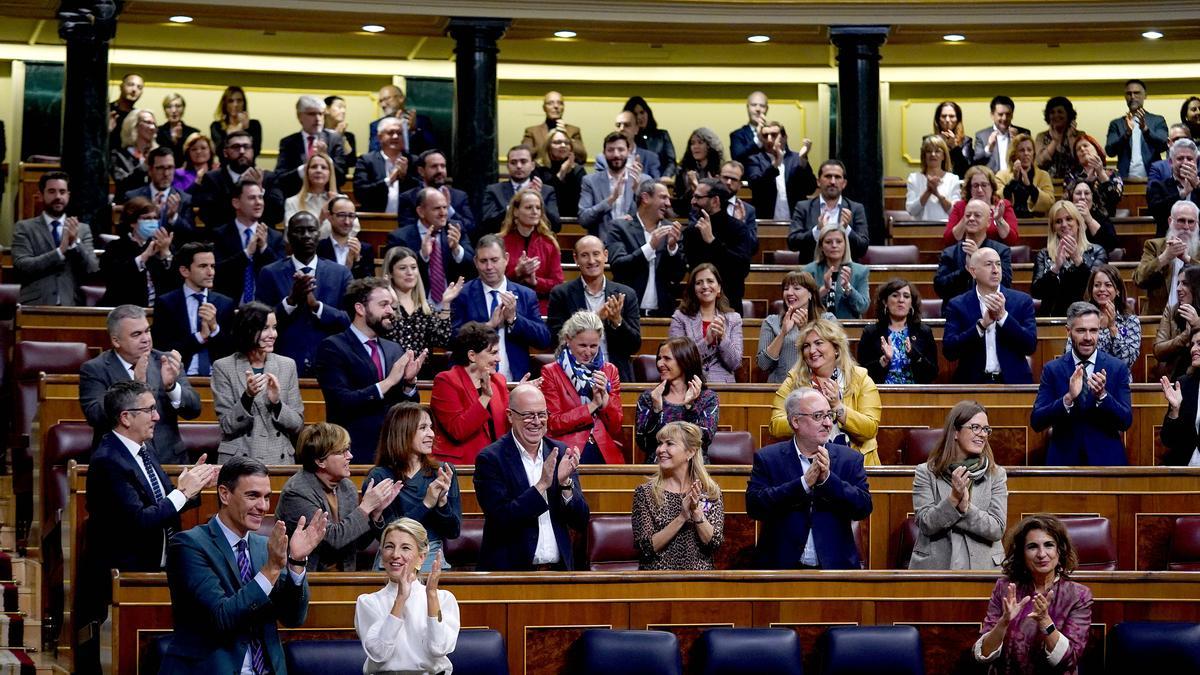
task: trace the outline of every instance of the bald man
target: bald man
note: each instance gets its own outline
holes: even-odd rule
[[[564,122],[562,118],[565,106],[562,94],[556,91],[550,91],[544,96],[543,107],[546,117],[543,123],[526,128],[521,143],[534,149],[536,159],[541,166],[549,166],[546,142],[550,132],[555,129],[562,129],[570,138],[577,163],[584,165],[587,159],[587,152],[582,139],[579,127]]]
[[[568,527],[582,532],[588,523],[589,508],[582,494],[576,469],[581,451],[545,437],[548,424],[547,405],[541,392],[535,385],[524,383],[513,388],[506,413],[512,431],[482,450],[476,459],[474,481],[477,498],[486,518],[478,568],[482,571],[561,570],[575,570]]]
[[[384,85],[379,92],[378,97],[383,116],[370,124],[369,133],[370,140],[369,151],[377,151],[382,149],[377,127],[380,121],[386,118],[395,117],[402,121],[402,135],[404,151],[411,155],[415,156],[438,145],[430,118],[426,115],[417,114],[414,108],[406,107],[406,93],[396,85]]]
[[[982,200],[971,199],[964,210],[963,223],[965,228],[962,240],[944,249],[941,254],[934,281],[934,290],[940,298],[947,301],[969,290],[974,282],[974,278],[967,268],[968,257],[975,251],[982,248],[989,248],[996,251],[1001,262],[1002,270],[1001,285],[1008,287],[1012,286],[1011,252],[1008,246],[1000,242],[987,238],[987,228],[991,213],[991,206]]]
[[[748,120],[747,124],[735,130],[730,133],[730,157],[746,166],[752,156],[763,148],[759,132],[767,120],[766,116],[769,109],[767,95],[761,91],[754,91],[747,97],[746,106]]]
[[[943,313],[946,319],[943,343],[946,359],[959,362],[953,378],[954,383],[981,384],[1033,384],[1032,374],[1027,358],[1037,347],[1037,331],[1032,299],[1028,294],[1001,285],[1002,275],[1001,257],[995,249],[980,247],[968,257],[967,270],[974,280],[974,286],[950,301]]]

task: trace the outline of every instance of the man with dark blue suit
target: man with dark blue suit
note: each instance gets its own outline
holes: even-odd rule
[[[335,177],[334,185],[338,190],[345,181],[350,162],[346,156],[344,138],[336,132],[323,128],[326,105],[322,100],[310,95],[303,95],[297,100],[296,114],[302,130],[280,139],[275,174],[285,197],[297,194],[303,183],[303,170],[307,160],[314,153],[327,153],[333,161]]]
[[[413,108],[406,108],[406,93],[396,85],[386,85],[379,90],[379,103],[384,115],[370,124],[369,151],[380,150],[380,140],[377,134],[378,127],[387,119],[395,119],[401,122],[402,138],[407,151],[416,155],[436,146],[436,138],[433,132],[433,124],[429,116],[417,113]]]
[[[211,363],[233,352],[231,337],[235,304],[232,299],[212,290],[216,268],[215,258],[211,244],[192,241],[182,247],[176,257],[178,271],[183,280],[183,286],[160,297],[156,302],[153,327],[155,339],[163,349],[179,351],[185,372],[189,375],[211,376]]]
[[[1001,265],[1001,285],[1007,288],[1012,286],[1011,252],[1008,246],[998,241],[986,238],[986,232],[992,208],[983,200],[971,199],[965,209],[963,219],[965,231],[962,241],[947,247],[942,251],[934,280],[934,289],[937,295],[944,300],[949,300],[968,291],[974,285],[974,278],[968,267],[968,260],[971,253],[980,248],[990,248],[996,251]]]
[[[575,570],[568,527],[582,532],[587,525],[590,513],[576,473],[581,451],[545,437],[548,421],[546,402],[540,390],[531,384],[520,384],[511,392],[507,414],[512,431],[482,450],[476,458],[474,484],[477,497],[485,518],[478,569],[497,571],[536,570]]]
[[[469,278],[475,276],[474,251],[468,242],[462,238],[463,231],[460,225],[449,220],[449,206],[444,194],[433,188],[420,188],[417,197],[417,220],[413,224],[400,227],[388,234],[387,247],[404,246],[418,254],[418,265],[424,288],[433,306],[441,306],[444,290],[459,278]],[[442,272],[436,284],[432,283],[430,271],[431,263]]]
[[[215,289],[241,305],[254,299],[256,279],[262,269],[273,262],[286,258],[286,252],[283,234],[262,222],[264,199],[262,186],[249,180],[244,180],[233,186],[233,196],[231,200],[235,214],[232,220],[212,230],[211,235],[219,275],[215,282]]]
[[[1169,156],[1154,162],[1149,166],[1147,180],[1147,190],[1150,184],[1166,180],[1172,176],[1172,169]],[[1184,139],[1192,140],[1190,129],[1186,123],[1180,122],[1172,124],[1168,127],[1167,146],[1167,154],[1169,155],[1170,149],[1177,140]]]
[[[268,536],[257,533],[270,509],[271,485],[266,466],[251,458],[235,457],[221,467],[217,480],[218,512],[206,525],[194,527],[172,537],[168,549],[167,579],[171,595],[173,633],[159,670],[160,674],[287,673],[285,659],[276,623],[292,628],[300,627],[306,619],[309,595],[305,566],[309,555],[324,538],[329,516],[319,509],[307,519],[302,516],[290,538],[282,521],[276,521]]]
[[[824,395],[812,388],[801,387],[788,394],[784,406],[793,435],[791,439],[762,448],[755,455],[746,495],[747,514],[762,523],[756,552],[758,565],[765,569],[860,569],[862,564],[853,534],[851,522],[869,517],[873,507],[861,454],[850,448],[828,442],[835,415]]]
[[[769,108],[767,96],[762,91],[754,91],[748,96],[746,104],[748,123],[730,133],[730,155],[732,159],[746,166],[751,155],[760,149],[758,129],[766,123],[766,115]]]
[[[1001,261],[998,253],[993,248],[979,248],[968,259],[967,268],[975,280],[975,287],[952,299],[943,311],[946,320],[943,343],[946,359],[959,362],[953,378],[956,383],[980,384],[985,383],[1032,384],[1032,374],[1027,358],[1036,350],[1037,334],[1032,298],[1023,292],[1001,286]]]
[[[266,266],[259,274],[256,285],[256,300],[275,308],[279,331],[276,352],[295,360],[299,377],[310,376],[313,371],[317,345],[325,337],[345,330],[350,322],[349,316],[340,308],[345,289],[353,279],[348,267],[321,260],[315,255],[320,231],[316,217],[304,210],[293,215],[287,226],[287,237],[293,256]]]
[[[394,404],[405,401],[419,402],[415,381],[427,355],[403,351],[399,344],[380,337],[390,331],[394,317],[394,294],[388,282],[376,276],[353,281],[347,289],[344,298],[344,308],[353,318],[347,331],[322,339],[317,351],[316,370],[326,404],[326,421],[345,427],[350,434],[352,454],[362,462],[371,463],[374,458],[385,414]]]
[[[210,229],[231,222],[235,217],[235,206],[231,206],[231,201],[240,194],[236,186],[246,181],[258,184],[263,192],[264,207],[259,212],[259,217],[270,225],[277,225],[283,217],[285,199],[274,172],[259,169],[255,164],[254,141],[248,131],[240,130],[227,135],[222,151],[224,156],[220,169],[206,172],[201,180],[191,189],[194,203],[205,226]]]
[[[397,213],[400,195],[417,185],[415,170],[409,171],[414,161],[404,145],[400,120],[395,117],[386,117],[378,121],[379,149],[362,154],[356,163],[353,181],[354,195],[363,210],[368,212]]]
[[[196,238],[194,211],[190,193],[171,188],[176,166],[172,148],[165,146],[160,146],[149,153],[148,160],[150,164],[149,181],[145,186],[124,193],[123,203],[137,197],[144,197],[156,205],[160,214],[160,226],[175,235],[174,245],[178,247]]]
[[[711,263],[719,270],[723,280],[722,291],[734,312],[741,314],[746,278],[749,274],[751,261],[755,251],[756,237],[752,236],[745,222],[736,215],[730,215],[727,210],[730,195],[721,181],[715,178],[701,179],[693,192],[689,225],[682,235],[686,261],[690,269],[704,263]]]
[[[729,216],[737,216],[739,211],[743,214],[742,220],[746,223],[749,232],[753,238],[753,250],[758,251],[757,211],[754,205],[742,199],[737,196],[742,186],[742,179],[746,169],[741,163],[734,160],[728,160],[720,168],[719,178],[731,195],[726,211]]]
[[[1124,362],[1097,349],[1101,315],[1096,306],[1083,301],[1074,303],[1067,309],[1067,330],[1073,350],[1043,366],[1041,380],[1031,417],[1031,426],[1037,433],[1052,427],[1052,434],[1045,463],[1051,466],[1124,466],[1128,463],[1121,435],[1132,423],[1129,371]]]
[[[1156,237],[1163,237],[1168,231],[1174,205],[1180,201],[1187,201],[1200,206],[1200,173],[1197,169],[1197,161],[1200,154],[1196,143],[1189,139],[1181,139],[1172,144],[1169,156],[1172,174],[1164,180],[1148,184],[1146,190],[1146,199],[1148,208],[1156,223]]]
[[[469,204],[467,194],[463,191],[446,185],[447,175],[447,163],[443,153],[437,149],[424,151],[417,159],[417,173],[421,180],[421,185],[400,194],[398,210],[398,226],[402,227],[415,223],[417,219],[416,204],[421,188],[428,187],[436,189],[446,197],[449,206],[448,220],[459,225],[465,235],[471,240],[475,240],[476,221]]]
[[[518,145],[509,149],[507,156],[508,179],[488,186],[484,195],[481,216],[477,235],[500,232],[509,204],[516,193],[527,188],[536,191],[541,195],[543,205],[543,215],[555,233],[561,230],[557,197],[554,187],[544,184],[540,178],[534,175],[533,149],[525,145]]]
[[[78,598],[76,626],[85,638],[81,640],[76,662],[77,672],[99,672],[99,626],[106,619],[111,598],[111,570],[118,569],[124,572],[154,572],[162,570],[165,564],[168,538],[181,528],[179,512],[199,504],[195,500],[202,489],[215,483],[218,466],[205,463],[206,456],[180,474],[177,488],[172,488],[170,480],[146,442],[152,440],[159,417],[153,392],[145,382],[127,380],[115,382],[105,393],[103,403],[109,429],[90,458],[87,480],[88,540]]]
[[[538,300],[534,291],[504,277],[508,259],[503,240],[496,235],[485,235],[479,242],[474,259],[479,278],[467,282],[452,303],[453,328],[455,332],[467,321],[482,322],[495,329],[500,337],[500,362],[497,369],[509,381],[518,381],[529,373],[530,348],[547,348],[551,343],[550,331],[541,318]]]
[[[763,209],[763,213],[775,220],[789,220],[796,204],[814,192],[817,186],[817,181],[807,157],[812,141],[805,138],[800,151],[792,151],[788,146],[786,129],[778,122],[768,121],[760,129],[762,148],[749,156],[745,169],[755,203]]]

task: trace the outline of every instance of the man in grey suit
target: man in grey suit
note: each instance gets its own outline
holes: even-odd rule
[[[517,192],[528,189],[537,191],[542,196],[543,214],[554,232],[561,230],[556,192],[552,186],[544,185],[541,179],[533,173],[535,167],[532,148],[523,144],[510,148],[507,155],[508,179],[488,186],[484,194],[480,224],[477,230],[478,235],[498,233],[503,223],[509,203]]]
[[[201,412],[200,398],[189,384],[178,352],[166,353],[153,349],[149,326],[144,309],[134,305],[121,305],[110,311],[107,320],[107,328],[113,345],[112,349],[85,363],[80,370],[80,403],[86,419],[95,430],[93,447],[97,446],[109,427],[104,407],[104,395],[113,384],[120,381],[137,380],[146,383],[154,394],[159,416],[154,428],[153,438],[146,442],[161,464],[185,464],[189,459],[178,430],[178,419],[195,419]]]
[[[637,210],[637,202],[634,195],[641,173],[641,168],[635,162],[631,167],[627,163],[632,142],[620,132],[612,132],[605,137],[603,149],[607,170],[594,173],[584,177],[579,205],[579,223],[591,234],[605,238],[600,232],[600,225],[608,220],[631,219]],[[622,190],[614,190],[613,185],[622,185]]]
[[[680,224],[666,219],[671,205],[667,187],[646,176],[639,184],[637,194],[638,207],[633,220],[614,221],[603,239],[609,252],[613,277],[628,284],[638,298],[641,316],[670,317],[677,306],[679,291],[678,286],[687,269]]]
[[[818,172],[818,193],[812,198],[797,202],[793,210],[787,240],[789,249],[799,252],[800,262],[813,261],[815,245],[824,229],[831,227],[838,227],[845,231],[853,258],[858,259],[864,255],[869,244],[868,226],[864,206],[845,198],[842,194],[846,184],[845,166],[839,160],[829,159],[820,165]]]
[[[40,216],[17,222],[14,227],[12,250],[14,269],[21,284],[19,303],[27,305],[50,305],[77,306],[85,304],[81,288],[88,276],[98,271],[99,263],[93,249],[92,233],[89,226],[64,214],[70,198],[68,174],[58,171],[51,171],[42,175],[38,182],[44,209]]]
[[[1107,133],[1105,153],[1110,156],[1116,156],[1118,161],[1118,172],[1122,179],[1130,177],[1147,178],[1151,165],[1160,159],[1161,154],[1168,149],[1168,130],[1165,118],[1145,111],[1144,104],[1147,93],[1145,83],[1139,79],[1131,79],[1126,82],[1124,94],[1128,112],[1110,122]]]
[[[973,163],[987,165],[995,174],[1009,167],[1007,161],[1010,140],[1018,134],[1031,134],[1028,129],[1013,125],[1012,121],[1015,105],[1011,98],[1003,95],[997,95],[990,101],[990,109],[994,125],[975,132]]]

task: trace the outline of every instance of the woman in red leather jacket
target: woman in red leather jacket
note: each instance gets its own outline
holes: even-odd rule
[[[499,337],[495,330],[480,322],[466,322],[451,341],[452,368],[435,375],[430,404],[435,424],[434,456],[439,460],[450,461],[457,466],[473,465],[480,450],[510,432],[506,414],[509,398],[505,378],[495,370],[499,357]]]
[[[541,389],[545,397],[550,417],[548,435],[582,451],[581,463],[604,464],[623,464],[627,461],[619,440],[623,418],[618,370],[603,358],[603,323],[597,314],[585,310],[574,313],[564,324],[560,332],[556,361],[541,370]]]

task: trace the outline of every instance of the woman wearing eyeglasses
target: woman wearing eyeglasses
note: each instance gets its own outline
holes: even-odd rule
[[[495,330],[480,322],[466,322],[451,341],[450,357],[454,367],[435,376],[430,402],[435,424],[434,456],[439,460],[453,462],[456,466],[473,465],[480,450],[510,432],[506,412],[509,401],[509,394],[504,376],[495,370],[499,359],[499,337]]]
[[[910,569],[939,570],[997,570],[1005,556],[1001,542],[1006,524],[1008,495],[1005,469],[997,464],[988,441],[992,431],[985,407],[973,401],[961,401],[952,408],[944,425],[941,443],[931,454],[927,462],[916,466],[913,489],[913,505],[919,531],[909,564]]]

